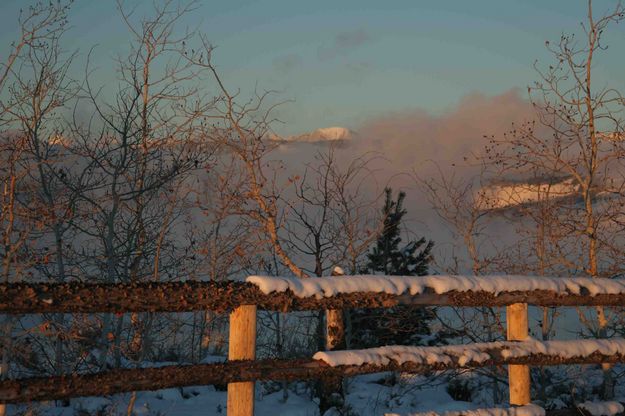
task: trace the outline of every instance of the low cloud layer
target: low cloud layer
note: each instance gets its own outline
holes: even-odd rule
[[[484,135],[500,137],[511,128],[513,123],[519,123],[532,118],[532,109],[527,100],[521,97],[518,90],[511,90],[496,96],[491,96],[475,93],[462,98],[459,103],[448,111],[437,116],[419,109],[382,115],[368,120],[359,126],[345,126],[353,128],[354,134],[349,141],[336,150],[340,160],[348,161],[364,153],[374,151],[383,156],[385,160],[377,163],[375,167],[381,181],[405,173],[415,172],[420,175],[428,176],[436,172],[436,164],[444,171],[456,170],[458,174],[464,174],[468,168],[463,161],[465,157],[482,154],[487,141]],[[280,148],[281,155],[290,166],[301,166],[315,150],[302,143],[293,143]],[[407,181],[396,180],[392,182],[397,186],[407,186]],[[316,151],[323,151],[323,147],[317,147]]]
[[[451,164],[456,164],[456,169],[462,169],[463,158],[472,154],[480,154],[486,144],[485,135],[500,136],[511,128],[513,122],[519,123],[532,117],[532,108],[517,90],[511,90],[500,95],[489,97],[482,94],[472,94],[465,97],[452,110],[436,116],[422,110],[416,110],[382,116],[368,121],[355,129],[362,138],[354,147],[355,151],[376,150],[382,152],[389,160],[393,170],[402,171],[410,171],[414,169],[421,174],[431,174],[433,167],[430,161],[438,163],[443,169],[451,169]]]
[[[359,126],[351,126],[355,132],[354,137],[336,150],[337,159],[345,164],[366,152],[378,152],[385,158],[375,162],[376,180],[371,183],[371,192],[379,192],[384,184],[389,183],[396,189],[402,188],[408,191],[406,206],[415,230],[436,240],[440,249],[449,237],[444,231],[444,227],[411,176],[403,173],[417,173],[422,179],[438,175],[436,163],[445,174],[455,173],[457,177],[467,177],[475,173],[475,169],[468,166],[463,162],[464,156],[481,154],[487,142],[484,135],[494,135],[500,137],[511,128],[512,123],[519,123],[532,118],[532,109],[527,100],[522,97],[518,90],[511,90],[496,96],[487,96],[475,93],[465,97],[454,107],[440,115],[435,115],[419,109],[383,115],[369,120]],[[324,151],[324,146],[319,144],[291,143],[280,147],[279,153],[291,172],[300,169],[307,162],[315,151]]]

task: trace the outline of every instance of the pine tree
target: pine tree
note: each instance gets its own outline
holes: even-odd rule
[[[425,275],[429,270],[428,266],[432,259],[433,242],[422,238],[415,240],[411,240],[402,246],[401,230],[402,220],[407,212],[403,206],[406,194],[402,192],[398,193],[397,201],[393,200],[392,189],[387,187],[385,202],[383,208],[384,226],[372,250],[368,255],[368,262],[363,272],[369,274],[402,275],[406,276]],[[427,308],[415,306],[398,306],[393,308],[383,309],[364,309],[351,311],[352,331],[350,343],[350,348],[367,348],[385,345],[412,345],[423,344],[432,340],[429,323],[433,318],[433,313]]]
[[[393,201],[391,188],[385,188],[386,196],[383,211],[384,225],[376,244],[371,253],[368,254],[368,263],[365,271],[372,273],[381,273],[385,275],[424,275],[428,273],[428,265],[432,259],[431,251],[433,246],[433,241],[426,242],[425,238],[410,241],[400,249],[401,240],[401,223],[404,216],[407,212],[402,206],[406,195],[403,191],[398,194],[397,201]]]

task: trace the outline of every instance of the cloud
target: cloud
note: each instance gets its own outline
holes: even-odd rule
[[[413,171],[426,175],[436,172],[435,162],[443,169],[470,169],[462,163],[466,156],[482,154],[488,140],[483,137],[493,135],[500,137],[506,132],[510,130],[513,123],[519,123],[531,119],[534,113],[528,101],[520,95],[516,88],[495,96],[489,96],[479,93],[470,94],[464,97],[453,107],[441,114],[435,115],[423,109],[416,109],[384,114],[371,118],[356,126],[345,126],[356,133],[349,145],[337,150],[345,161],[367,152],[373,151],[381,153],[388,162],[379,174],[389,177]],[[280,149],[289,154],[288,160],[300,165],[311,153],[310,147],[295,144]]]
[[[336,35],[331,46],[321,45],[318,49],[318,56],[321,61],[331,60],[339,56],[348,54],[351,51],[361,46],[370,41],[370,36],[365,30],[360,29],[350,31],[341,32]]]
[[[472,154],[480,154],[487,142],[483,135],[493,135],[500,136],[511,128],[513,122],[519,123],[532,117],[533,111],[527,100],[521,97],[518,90],[511,90],[496,96],[487,96],[478,92],[465,96],[455,107],[440,115],[434,115],[424,110],[419,109],[383,115],[369,120],[355,128],[362,138],[358,143],[358,150],[378,149],[391,161],[394,169],[408,171],[414,169],[425,174],[433,173],[433,165],[426,162],[434,161],[444,168],[450,168],[452,164],[462,164],[463,158]]]
[[[278,57],[273,60],[273,65],[275,70],[280,73],[285,74],[301,66],[302,64],[302,58],[298,55],[293,53],[291,54],[285,55]]]
[[[366,152],[379,152],[384,158],[376,161],[371,167],[376,173],[376,181],[371,181],[366,192],[378,193],[385,184],[390,183],[394,189],[403,189],[407,191],[406,205],[409,219],[416,230],[443,244],[449,237],[446,230],[411,176],[401,174],[416,172],[422,179],[438,175],[436,164],[446,173],[454,173],[458,178],[469,177],[476,173],[476,169],[463,162],[465,156],[482,153],[487,142],[483,135],[494,135],[500,137],[511,129],[512,123],[518,123],[531,119],[534,113],[530,103],[520,95],[518,90],[511,90],[499,95],[492,96],[476,93],[465,96],[452,108],[441,114],[435,115],[423,109],[416,109],[380,115],[355,126],[348,126],[356,132],[355,138],[345,146],[336,149],[337,160],[346,165],[354,158]],[[289,171],[295,172],[311,160],[311,156],[318,151],[327,151],[324,147],[312,144],[294,144],[280,147],[280,156],[285,162]]]

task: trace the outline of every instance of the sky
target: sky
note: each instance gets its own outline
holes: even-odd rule
[[[586,2],[581,0],[448,0],[444,1],[400,0],[386,1],[354,0],[344,1],[240,0],[220,1],[200,0],[197,8],[182,24],[200,28],[217,48],[213,60],[230,88],[251,92],[254,88],[279,91],[279,98],[290,101],[279,108],[277,115],[283,123],[275,127],[278,134],[297,134],[320,127],[342,126],[357,130],[374,118],[393,113],[420,110],[436,116],[452,111],[468,94],[478,93],[493,97],[516,87],[522,92],[536,77],[533,61],[550,62],[544,46],[545,39],[557,40],[562,32],[578,31],[580,22],[586,15]],[[106,86],[115,80],[113,59],[130,40],[114,0],[76,0],[70,15],[71,28],[65,40],[65,48],[79,51],[78,64],[95,45],[94,62],[97,80]],[[597,64],[597,70],[606,82],[623,84],[621,70],[625,61],[625,32],[619,28],[609,34],[613,48],[605,61]],[[6,56],[10,41],[17,36],[16,19],[19,9],[30,3],[25,0],[0,0],[0,56]],[[128,7],[137,7],[136,15],[149,15],[153,1],[125,1]],[[615,1],[595,1],[594,7],[597,14],[608,10]],[[76,75],[83,76],[77,64]]]

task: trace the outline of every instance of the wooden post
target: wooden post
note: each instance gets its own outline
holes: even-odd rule
[[[235,309],[230,315],[229,349],[228,360],[242,360],[255,359],[256,339],[256,317],[257,307],[254,305],[244,305]],[[254,412],[254,382],[241,382],[237,383],[229,383],[227,395],[227,416],[253,416]]]
[[[341,350],[346,349],[345,340],[345,328],[343,316],[343,310],[326,310],[326,351]]]
[[[530,403],[530,377],[529,366],[525,365],[508,365],[509,381],[509,397],[510,405],[525,405]],[[507,339],[511,341],[516,340],[522,341],[528,337],[528,308],[526,303],[518,303],[507,306],[506,310],[507,320]]]
[[[335,350],[342,350],[346,348],[345,339],[345,326],[343,316],[343,310],[331,310],[326,310],[326,350],[330,351]],[[343,269],[339,267],[335,267],[330,276],[340,277],[345,275]]]
[[[343,380],[342,377],[325,377],[319,380],[318,392],[319,396],[319,412],[323,415],[330,409],[334,407],[341,408],[344,402]],[[343,310],[326,310],[326,351],[345,350],[345,336],[343,314]]]
[[[324,414],[328,410],[333,407],[342,407],[344,402],[343,380],[342,377],[325,377],[319,381],[318,391],[319,395],[319,408],[320,414]],[[325,348],[327,351],[342,350],[346,349],[345,334],[345,325],[343,317],[343,310],[337,309],[330,309],[326,311],[326,319]],[[335,267],[330,275],[337,277],[344,276],[343,270],[339,267]]]

